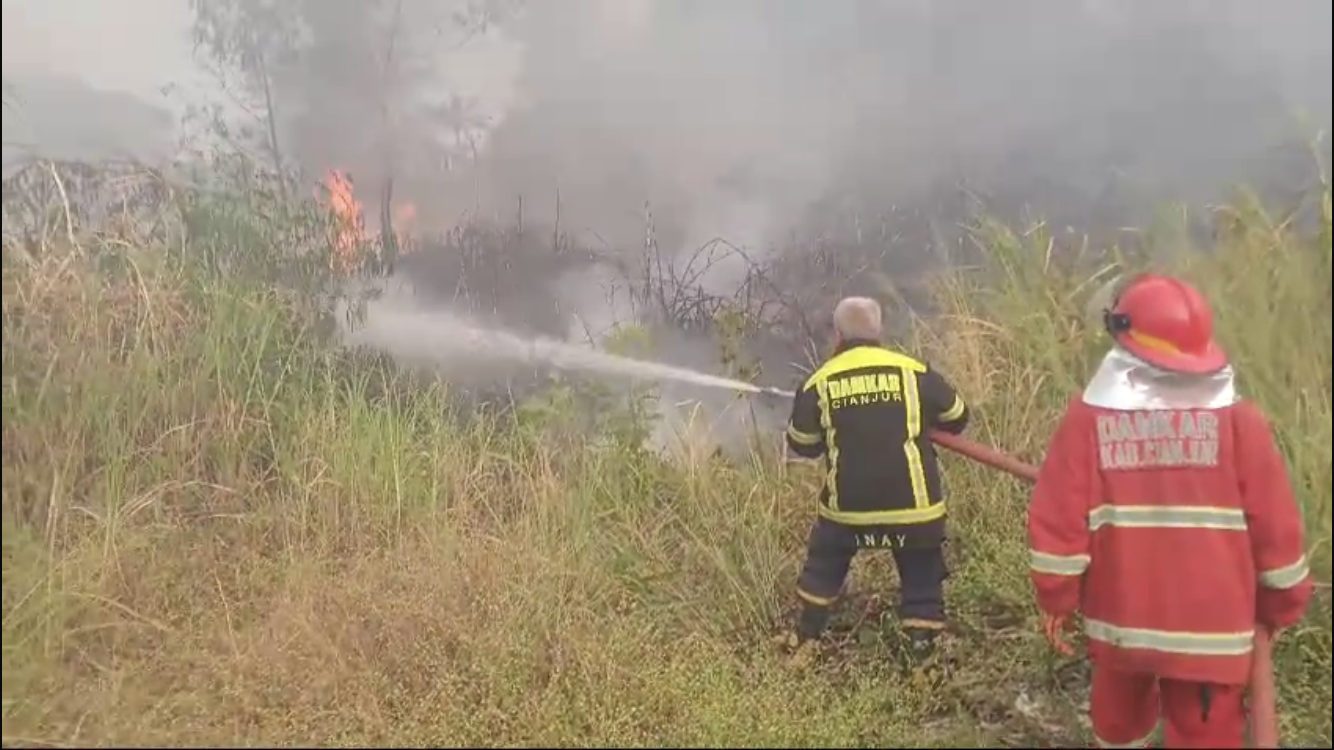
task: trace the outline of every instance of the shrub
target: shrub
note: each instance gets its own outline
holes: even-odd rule
[[[25,252],[6,244],[3,305],[4,744],[266,744],[472,746],[1029,746],[1083,741],[1081,665],[1053,658],[1038,636],[1027,583],[1023,486],[946,458],[953,505],[951,603],[958,624],[950,655],[963,665],[948,682],[906,682],[887,660],[878,624],[893,578],[883,559],[859,560],[838,626],[839,657],[806,669],[788,662],[767,643],[787,609],[812,503],[814,480],[759,453],[748,463],[707,456],[672,462],[638,449],[643,412],[606,413],[600,428],[622,439],[593,441],[561,420],[573,402],[566,387],[518,410],[453,413],[447,387],[326,346],[317,263],[260,271],[290,229],[238,203],[191,203],[184,245],[102,241]],[[1172,256],[1217,299],[1220,325],[1249,392],[1273,415],[1303,503],[1318,577],[1330,580],[1330,237],[1327,194],[1323,224],[1313,233],[1270,219],[1251,202],[1221,212],[1212,252]],[[913,348],[928,351],[979,408],[976,435],[1036,461],[1059,409],[1088,374],[1100,344],[1080,311],[1100,275],[1081,261],[1053,264],[1045,235],[983,225],[976,234],[986,267],[943,274],[934,286],[941,314],[917,323]],[[1309,619],[1279,645],[1280,687],[1288,742],[1316,746],[1330,743],[1330,609],[1324,590]],[[1103,265],[1138,265],[1109,255]]]

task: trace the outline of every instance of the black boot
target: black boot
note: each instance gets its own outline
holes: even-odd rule
[[[919,665],[929,661],[935,654],[938,636],[941,631],[936,629],[908,627],[903,630],[905,645],[913,662]]]
[[[775,638],[777,645],[789,654],[792,666],[806,667],[810,665],[818,655],[820,639],[824,632],[831,614],[830,607],[805,603],[797,620],[796,628]]]
[[[800,642],[819,640],[823,635],[828,625],[832,612],[832,607],[825,605],[818,605],[810,603],[804,603],[799,616],[797,626],[797,637]]]
[[[926,678],[943,676],[942,666],[938,652],[938,640],[942,630],[932,628],[905,627],[902,631],[902,641],[905,661],[909,670]]]

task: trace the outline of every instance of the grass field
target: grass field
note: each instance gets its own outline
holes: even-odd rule
[[[626,444],[589,445],[546,417],[448,419],[444,391],[402,382],[374,364],[324,350],[302,297],[234,274],[223,281],[183,250],[104,243],[95,250],[52,245],[36,260],[6,249],[3,299],[4,745],[315,745],[749,747],[1073,745],[1089,740],[1082,716],[1086,666],[1051,656],[1038,635],[1027,581],[1023,485],[952,458],[945,459],[953,511],[950,656],[962,665],[948,682],[909,681],[887,656],[894,577],[883,559],[859,560],[828,656],[812,664],[793,663],[769,642],[789,608],[804,531],[813,511],[814,478],[760,455],[744,466],[712,458],[671,466]],[[1331,324],[1329,196],[1320,228],[1297,230],[1248,207],[1220,212],[1211,253],[1162,253],[1215,296],[1222,336],[1233,352],[1246,390],[1273,415],[1304,507],[1318,577],[1329,582],[1331,517]],[[1037,461],[1061,404],[1080,386],[1103,342],[1084,323],[1089,272],[1051,266],[1041,230],[1017,235],[992,227],[980,233],[991,265],[938,280],[942,311],[910,342],[953,376],[977,410],[973,435]],[[1278,645],[1282,716],[1288,744],[1331,745],[1331,613],[1326,589],[1306,621]]]

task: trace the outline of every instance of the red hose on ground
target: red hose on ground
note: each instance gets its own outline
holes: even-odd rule
[[[1275,682],[1273,673],[1272,642],[1270,634],[1262,628],[1257,628],[1253,643],[1252,666],[1249,685],[1250,697],[1250,725],[1253,748],[1279,748]],[[1038,474],[1037,468],[987,446],[957,435],[933,430],[929,436],[934,443],[986,466],[997,469],[1029,482],[1036,482]]]

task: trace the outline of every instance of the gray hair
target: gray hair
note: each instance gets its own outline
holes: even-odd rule
[[[844,339],[871,339],[878,340],[882,334],[882,309],[878,301],[865,297],[847,297],[838,302],[833,311],[833,321],[836,332]]]

